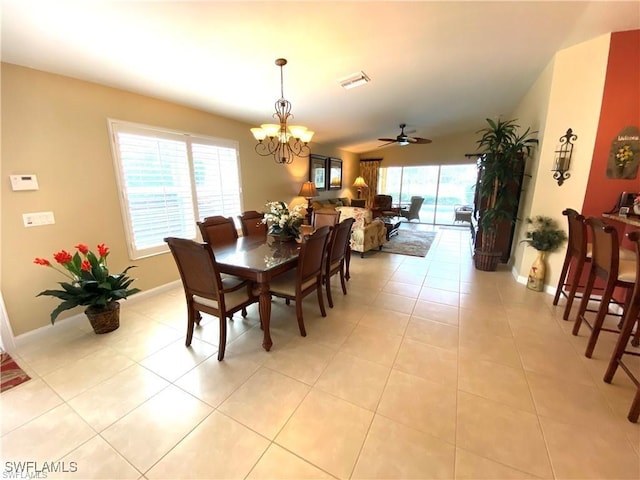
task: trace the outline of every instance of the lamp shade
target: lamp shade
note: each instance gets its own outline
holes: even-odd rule
[[[314,197],[318,195],[318,192],[316,188],[314,183],[310,181],[307,181],[302,184],[300,191],[298,195],[303,197],[308,198]]]
[[[358,176],[354,182],[353,187],[362,188],[368,188],[368,186],[362,176]]]

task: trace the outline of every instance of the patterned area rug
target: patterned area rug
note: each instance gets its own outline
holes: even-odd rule
[[[427,232],[403,229],[401,228],[396,236],[392,237],[388,242],[383,245],[382,250],[384,252],[404,255],[425,257],[436,236],[437,232]]]
[[[0,392],[3,392],[20,384],[30,379],[30,378],[17,364],[8,353],[3,352],[1,353],[0,376]]]

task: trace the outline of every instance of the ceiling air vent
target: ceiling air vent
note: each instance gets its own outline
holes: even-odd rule
[[[365,73],[361,71],[361,72],[351,75],[343,79],[339,80],[340,85],[345,89],[350,89],[369,83],[370,79]]]

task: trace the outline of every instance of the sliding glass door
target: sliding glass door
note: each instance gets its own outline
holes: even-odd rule
[[[472,205],[473,201],[476,178],[476,164],[464,164],[462,165],[440,165],[405,167],[384,167],[380,169],[378,188],[378,193],[392,195],[394,205],[409,207],[411,196],[419,196],[425,198],[420,212],[420,223],[451,225],[454,220],[454,208],[458,205]]]

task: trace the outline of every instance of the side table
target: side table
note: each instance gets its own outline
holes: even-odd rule
[[[388,240],[392,237],[398,234],[400,226],[402,222],[402,217],[383,217],[383,221],[385,225],[386,229],[386,239]]]

